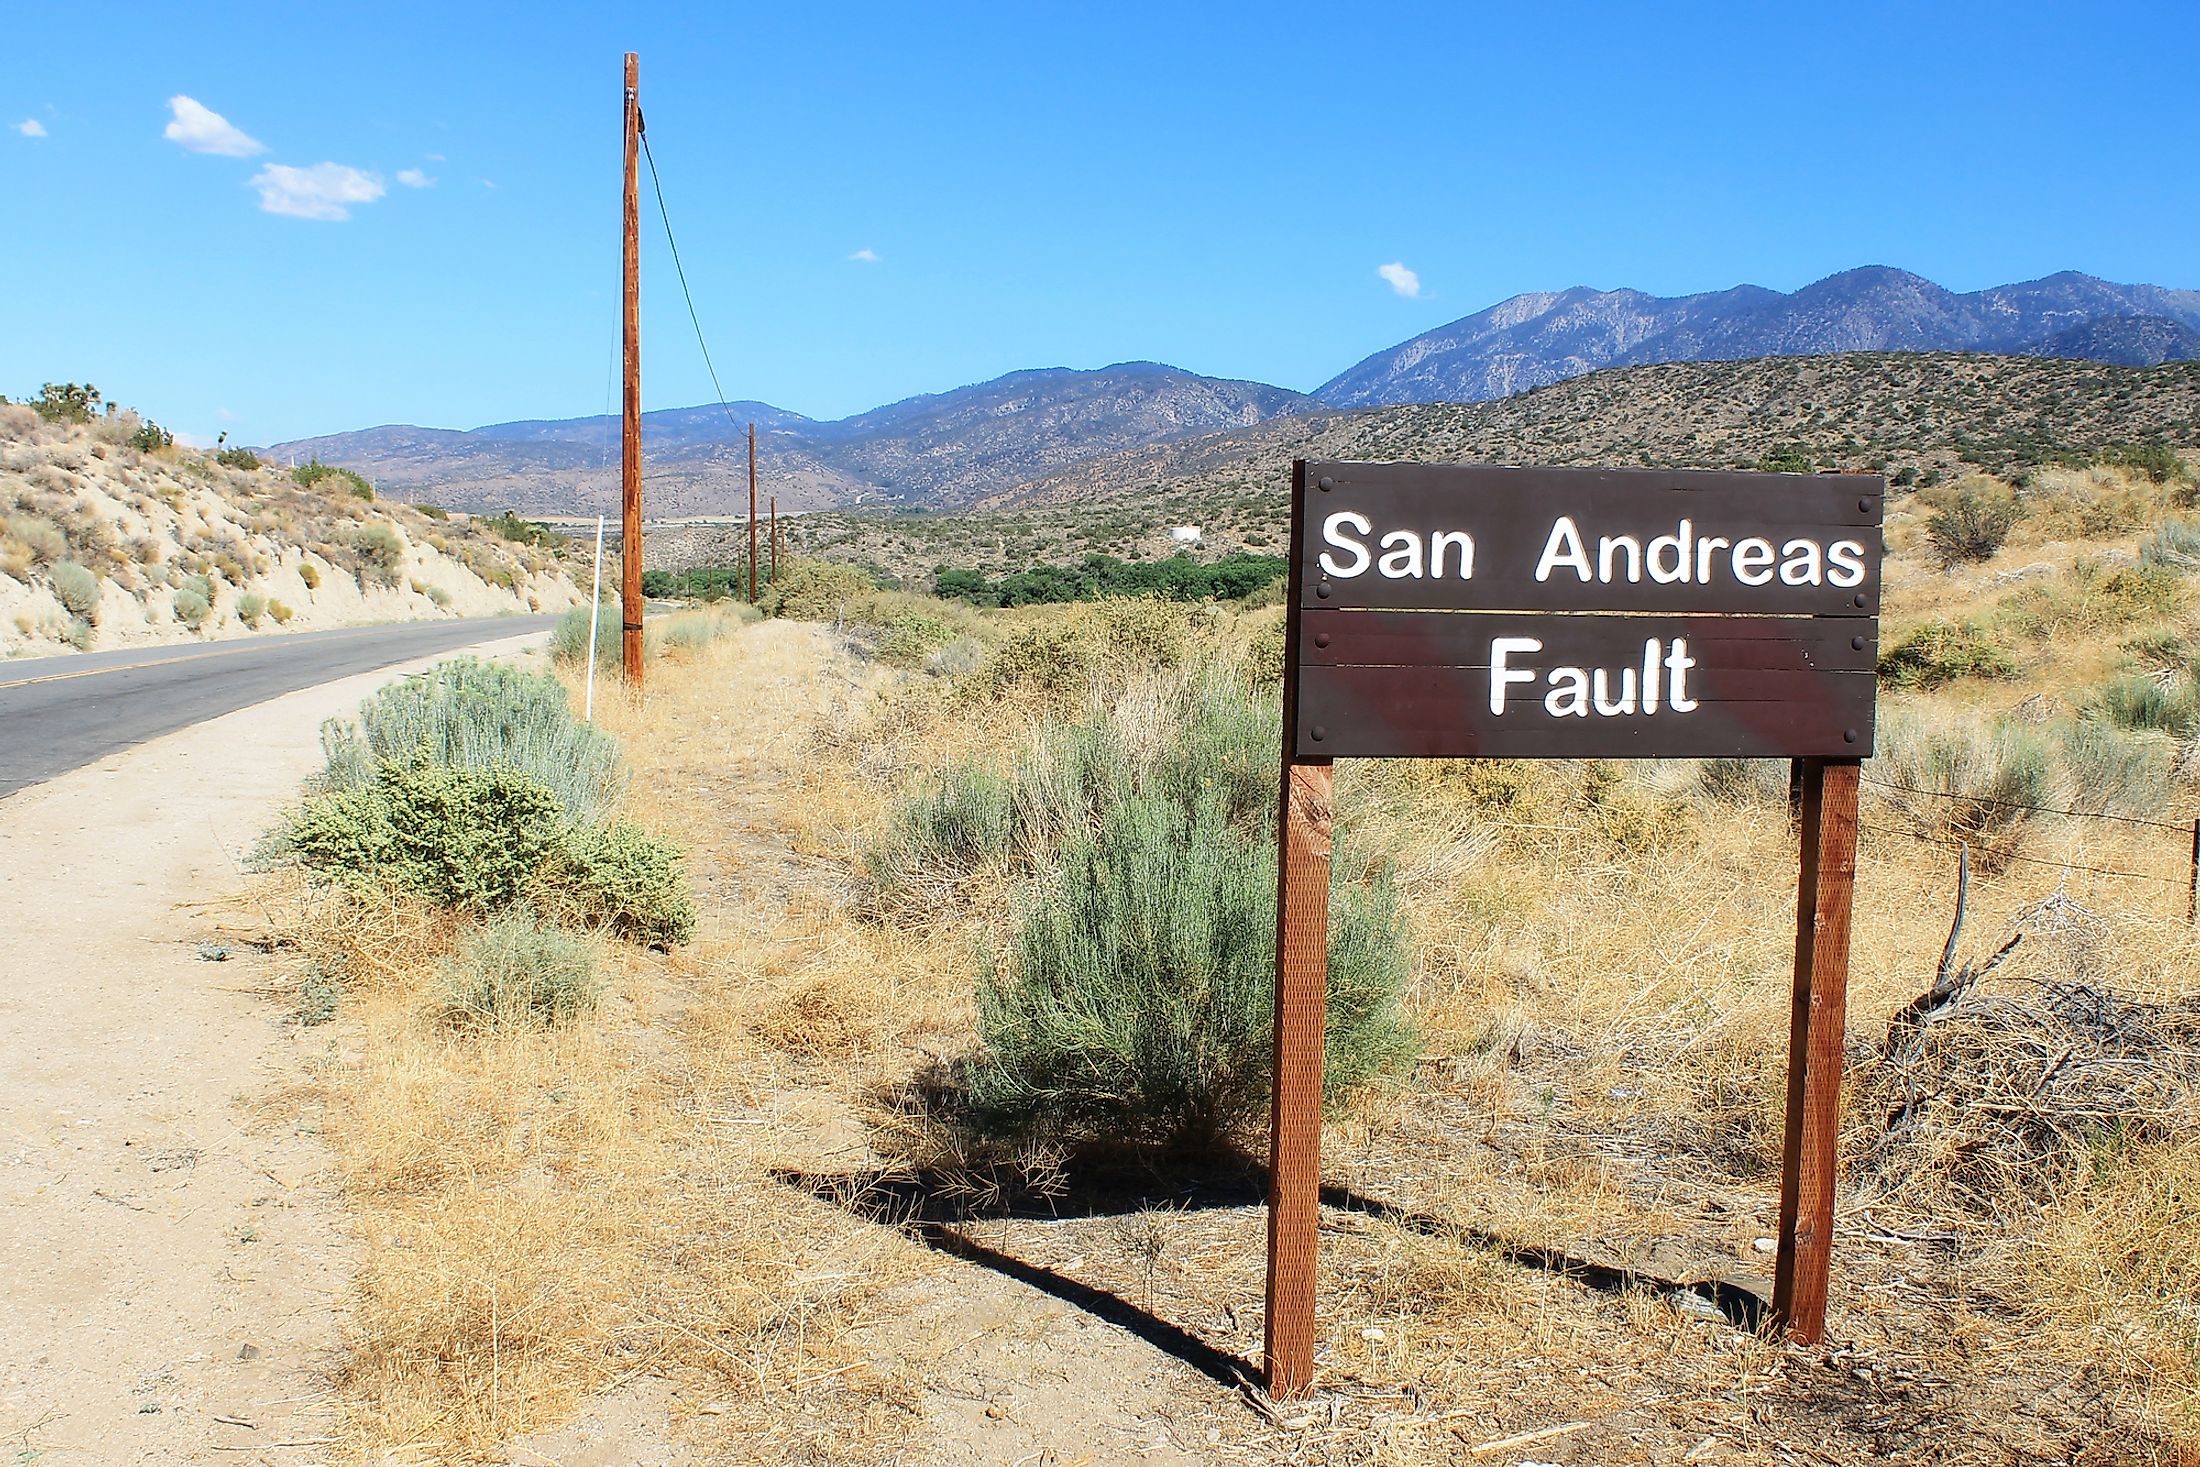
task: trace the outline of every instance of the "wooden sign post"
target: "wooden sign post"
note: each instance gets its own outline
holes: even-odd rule
[[[1829,1272],[1859,763],[1873,748],[1883,480],[1869,476],[1299,462],[1294,465],[1279,820],[1278,923],[1265,1370],[1272,1395],[1303,1395],[1312,1381],[1333,760],[1342,757],[1769,757],[1795,760],[1802,835],[1789,1085],[1774,1315],[1794,1340],[1822,1336]]]

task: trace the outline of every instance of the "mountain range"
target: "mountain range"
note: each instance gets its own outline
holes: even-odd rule
[[[645,495],[653,517],[734,513],[746,507],[745,426],[757,424],[760,482],[790,511],[854,505],[950,509],[1014,494],[1020,487],[1126,450],[1323,411],[1498,399],[1611,367],[1861,352],[1963,352],[2086,359],[2133,366],[2200,358],[2200,291],[2111,283],[2073,272],[1960,294],[1906,271],[1876,266],[1846,271],[1788,294],[1751,285],[1678,298],[1584,288],[1519,295],[1365,358],[1308,395],[1255,382],[1206,377],[1154,362],[1025,371],[826,423],[752,401],[644,414]],[[316,458],[360,470],[400,497],[437,499],[454,507],[571,515],[616,507],[617,420],[593,417],[501,423],[466,431],[395,425],[274,445],[268,452],[284,462]]]

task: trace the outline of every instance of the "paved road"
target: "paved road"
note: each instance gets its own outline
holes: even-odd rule
[[[0,662],[0,797],[113,753],[199,722],[314,684],[492,640],[547,630],[558,620],[552,614],[433,621]]]

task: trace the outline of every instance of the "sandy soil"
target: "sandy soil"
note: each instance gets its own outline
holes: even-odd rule
[[[17,1463],[317,1462],[326,1431],[324,1372],[332,1360],[351,1260],[313,1119],[268,1102],[303,1061],[296,1028],[259,994],[273,961],[245,947],[216,962],[204,943],[248,890],[237,861],[317,762],[316,728],[407,668],[397,667],[312,688],[192,728],[0,800],[0,1078],[0,1445]],[[540,635],[482,645],[482,654],[513,653]]]

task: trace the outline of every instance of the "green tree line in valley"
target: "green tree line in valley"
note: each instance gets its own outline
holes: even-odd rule
[[[989,580],[979,571],[941,566],[935,570],[935,591],[942,599],[959,599],[984,608],[1085,601],[1118,596],[1142,596],[1174,601],[1235,600],[1254,593],[1285,575],[1288,562],[1280,556],[1238,552],[1204,564],[1184,554],[1152,562],[1130,562],[1100,554],[1089,555],[1081,564],[1038,565]]]

